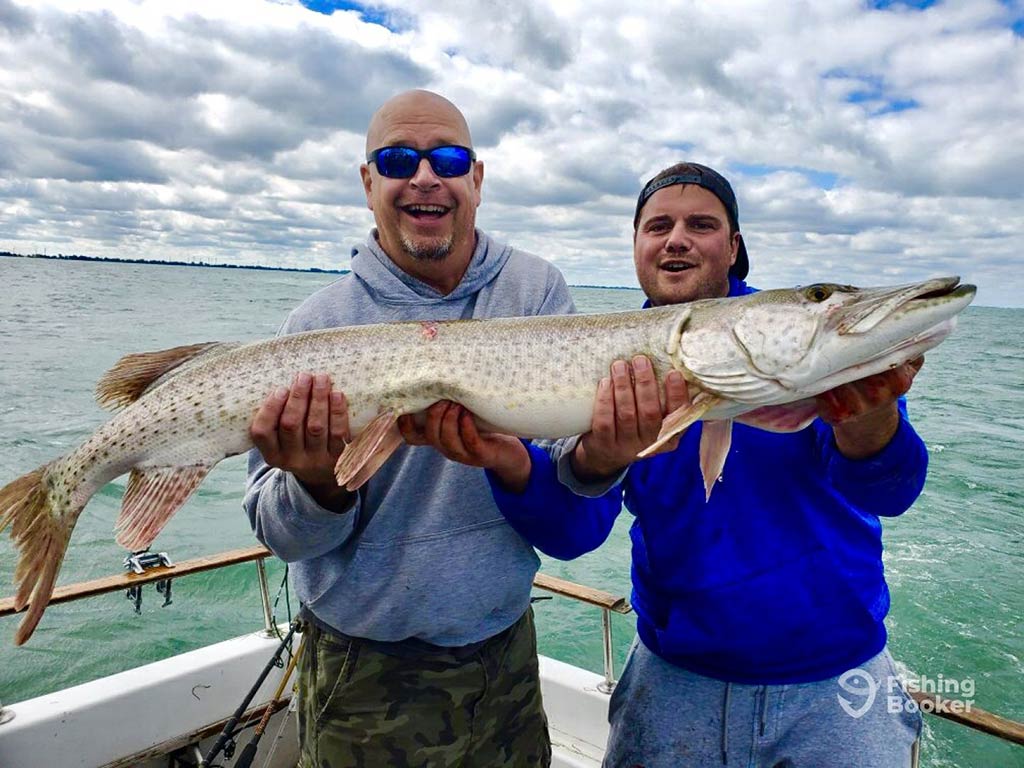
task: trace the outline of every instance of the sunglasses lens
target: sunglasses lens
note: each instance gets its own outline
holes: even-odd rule
[[[441,177],[450,178],[463,176],[470,170],[472,159],[469,150],[463,147],[455,146],[437,147],[430,151],[428,155],[431,166],[435,174]]]
[[[379,150],[375,159],[379,174],[389,178],[409,178],[415,174],[420,160],[419,154],[416,150],[405,147],[390,147]]]

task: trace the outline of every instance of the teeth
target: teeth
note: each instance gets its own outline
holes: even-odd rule
[[[442,214],[446,212],[446,208],[444,206],[434,205],[417,205],[413,206],[407,206],[406,210],[413,213],[421,213]]]
[[[692,267],[692,265],[684,263],[673,262],[669,263],[662,264],[662,269],[673,272],[678,272],[683,271]]]

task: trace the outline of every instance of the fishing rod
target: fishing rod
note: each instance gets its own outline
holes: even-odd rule
[[[234,713],[225,725],[215,744],[199,764],[198,768],[211,768],[213,761],[233,739],[235,732],[235,727],[244,714],[252,700],[273,668],[283,666],[280,662],[280,657],[289,643],[293,635],[300,625],[300,621],[296,619],[291,624],[288,632],[248,693]]]
[[[303,637],[298,649],[292,656],[272,699],[267,705],[263,715],[253,734],[252,738],[243,750],[235,764],[234,768],[250,768],[257,752],[259,742],[263,735],[277,704],[281,698],[288,681],[304,649],[306,639]]]

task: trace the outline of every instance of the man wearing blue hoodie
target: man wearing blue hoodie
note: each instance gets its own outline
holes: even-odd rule
[[[310,623],[300,670],[302,768],[402,765],[449,766],[548,766],[550,745],[540,697],[535,633],[529,603],[532,579],[540,563],[532,547],[504,519],[494,502],[484,472],[449,460],[428,447],[401,445],[366,485],[353,494],[337,486],[332,469],[349,436],[344,393],[336,392],[325,374],[310,372],[267,399],[250,426],[256,449],[251,453],[245,506],[258,538],[291,566],[291,577]],[[413,90],[390,99],[373,116],[366,136],[367,163],[360,168],[367,201],[377,223],[364,246],[353,249],[352,272],[314,294],[288,316],[281,334],[346,325],[415,320],[443,320],[568,313],[574,308],[562,275],[548,262],[496,242],[474,227],[483,179],[483,163],[476,159],[468,126],[458,108],[434,93]],[[406,420],[402,428],[411,436],[417,428]]]
[[[922,361],[840,387],[818,397],[820,418],[799,433],[773,434],[736,423],[724,474],[707,503],[698,458],[701,424],[695,424],[658,455],[631,463],[658,435],[662,414],[687,403],[686,389],[677,372],[666,377],[664,403],[647,359],[616,362],[597,394],[591,432],[546,451],[510,438],[481,437],[461,407],[445,404],[447,425],[430,440],[448,455],[486,467],[498,505],[516,530],[545,553],[567,560],[594,549],[606,539],[623,504],[632,514],[632,599],[639,635],[611,701],[607,767],[749,766],[793,768],[907,766],[921,717],[910,713],[886,646],[885,618],[890,598],[883,574],[880,518],[899,515],[913,503],[923,485],[927,463],[926,448],[909,423],[902,399]],[[747,251],[740,235],[735,195],[727,181],[710,168],[686,162],[666,169],[648,182],[638,200],[634,222],[634,259],[639,281],[651,306],[749,293]]]

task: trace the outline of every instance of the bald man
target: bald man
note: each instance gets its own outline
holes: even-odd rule
[[[299,375],[290,388],[270,395],[254,418],[245,507],[258,538],[289,565],[310,626],[300,669],[302,768],[341,768],[345,766],[545,766],[550,764],[550,744],[540,696],[535,632],[528,599],[539,561],[532,547],[507,524],[493,501],[483,470],[452,461],[423,443],[422,433],[441,429],[444,409],[432,409],[422,430],[403,422],[403,431],[414,444],[400,446],[364,487],[351,494],[335,484],[332,468],[350,436],[344,393],[333,390],[325,373]],[[353,249],[350,273],[314,294],[287,316],[281,334],[345,325],[569,313],[574,310],[563,276],[547,261],[496,242],[474,226],[484,175],[464,116],[451,102],[429,91],[410,91],[391,98],[373,116],[366,135],[367,162],[359,168],[367,202],[377,224],[364,245]]]

